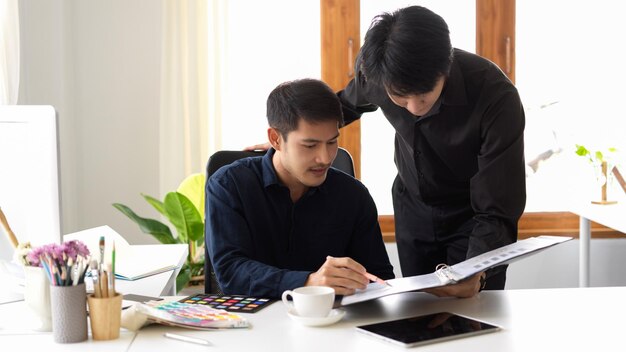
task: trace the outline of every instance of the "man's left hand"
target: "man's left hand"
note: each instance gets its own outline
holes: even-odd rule
[[[481,287],[481,276],[486,275],[483,271],[471,277],[452,285],[450,285],[434,288],[427,289],[423,290],[423,291],[434,295],[438,297],[446,297],[469,298],[474,296],[480,291]]]

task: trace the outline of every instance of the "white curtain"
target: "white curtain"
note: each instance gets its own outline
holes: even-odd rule
[[[19,85],[20,63],[19,21],[18,0],[0,0],[0,105],[13,105],[17,104]]]
[[[208,40],[208,76],[207,78],[209,87],[208,96],[208,128],[209,134],[207,142],[207,150],[209,156],[222,148],[222,107],[223,93],[226,88],[225,84],[226,80],[227,64],[226,56],[227,50],[226,44],[227,20],[228,16],[227,9],[227,0],[211,0],[208,9],[208,19],[209,23]]]
[[[211,80],[219,70],[214,68],[221,60],[212,59],[220,52],[208,47],[216,41],[214,32],[217,25],[216,20],[220,11],[214,11],[225,5],[221,1],[189,0],[163,0],[163,38],[160,129],[160,191],[162,195],[175,189],[184,178],[193,173],[203,172],[209,155],[219,148],[219,105],[219,96],[215,90],[220,80]]]

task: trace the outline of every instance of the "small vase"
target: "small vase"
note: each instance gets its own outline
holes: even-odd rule
[[[24,266],[25,280],[24,300],[27,305],[40,320],[40,326],[33,328],[37,331],[52,331],[50,293],[50,283],[42,267]]]

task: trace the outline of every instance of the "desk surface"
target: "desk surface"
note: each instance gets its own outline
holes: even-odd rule
[[[16,331],[18,313],[23,307],[23,302],[0,305],[0,343],[13,342],[20,346],[46,346],[48,350],[88,350],[129,351],[169,351],[173,350],[196,351],[319,351],[329,350],[342,351],[398,351],[403,349],[377,339],[355,332],[354,326],[443,311],[448,311],[472,317],[502,326],[503,330],[495,333],[419,347],[419,351],[530,351],[534,350],[551,351],[586,350],[623,351],[625,347],[623,319],[626,314],[626,306],[623,302],[626,295],[626,287],[583,288],[486,291],[471,299],[442,299],[423,293],[404,293],[346,307],[347,314],[339,323],[326,327],[305,327],[292,322],[281,302],[276,302],[257,313],[244,315],[251,321],[253,328],[244,330],[201,331],[155,325],[143,328],[136,334],[126,331],[122,332],[120,339],[109,342],[90,341],[80,344],[63,345],[52,343],[52,335],[29,332],[26,340],[23,332]],[[163,338],[163,332],[172,332],[207,339],[213,343],[212,348]]]
[[[577,200],[570,203],[569,208],[571,212],[587,219],[611,228],[620,232],[626,233],[626,204],[623,202],[605,205],[593,204],[588,201],[581,201]]]

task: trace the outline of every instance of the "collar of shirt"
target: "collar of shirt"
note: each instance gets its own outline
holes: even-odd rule
[[[446,81],[443,94],[443,99],[442,103],[446,105],[467,105],[467,98],[465,90],[465,84],[462,72],[458,62],[457,56],[464,51],[458,49],[454,49],[454,57],[451,68],[450,74]]]
[[[275,153],[275,149],[271,147],[263,157],[262,164],[262,175],[264,186],[267,188],[276,185],[281,187],[285,187],[279,180],[275,170],[273,164],[272,160]],[[318,187],[309,187],[309,188],[305,195],[311,195],[318,191],[324,193],[326,188],[325,186],[326,180]],[[328,172],[332,172],[329,169]]]

